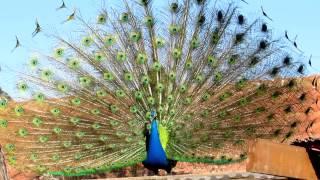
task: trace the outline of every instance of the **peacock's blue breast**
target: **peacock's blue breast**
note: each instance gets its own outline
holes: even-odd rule
[[[149,140],[149,147],[147,153],[147,157],[144,163],[150,166],[159,167],[165,168],[165,167],[169,166],[169,163],[164,150],[161,144],[160,138],[159,136],[158,125],[156,120],[153,120],[151,124],[151,132]]]

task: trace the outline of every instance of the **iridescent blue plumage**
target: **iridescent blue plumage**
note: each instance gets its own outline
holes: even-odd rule
[[[158,128],[157,120],[153,119],[151,125],[151,132],[149,140],[149,142],[147,142],[149,145],[147,153],[147,158],[144,162],[144,164],[147,164],[154,167],[160,167],[164,168],[168,166],[169,164],[168,160],[167,159],[166,154],[161,144],[159,135]]]
[[[144,166],[149,169],[154,171],[156,174],[158,171],[158,169],[163,169],[167,171],[168,172],[170,172],[172,168],[175,164],[176,163],[171,160],[167,159],[166,153],[162,145],[160,140],[160,136],[158,127],[158,123],[155,117],[156,117],[156,111],[152,111],[151,114],[152,121],[151,122],[151,132],[146,134],[147,138],[146,137],[147,149],[147,156],[146,160],[143,161]]]

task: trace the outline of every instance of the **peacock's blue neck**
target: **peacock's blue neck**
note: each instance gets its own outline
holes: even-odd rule
[[[151,127],[151,132],[148,144],[149,144],[149,147],[147,153],[147,157],[144,163],[154,167],[165,167],[169,166],[169,162],[166,156],[166,154],[161,144],[160,137],[159,138],[158,124],[156,120],[152,120]]]

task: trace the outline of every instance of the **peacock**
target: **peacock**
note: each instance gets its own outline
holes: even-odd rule
[[[269,139],[276,142],[289,143],[307,131],[313,121],[308,116],[312,111],[318,79],[304,78],[309,68],[304,54],[294,46],[293,42],[283,37],[277,37],[269,26],[271,20],[263,16],[253,20],[241,13],[237,2],[198,0],[169,0],[165,9],[158,8],[154,0],[140,0],[134,1],[124,0],[118,3],[121,9],[101,8],[95,21],[86,21],[76,9],[61,24],[78,23],[81,30],[76,31],[74,38],[63,38],[54,33],[46,36],[58,42],[49,53],[34,52],[26,64],[30,70],[20,73],[16,85],[21,100],[17,101],[0,98],[0,141],[9,165],[21,171],[66,176],[78,176],[99,173],[140,163],[156,173],[160,168],[170,173],[178,162],[210,163],[218,165],[241,162],[247,158],[247,145],[249,141],[258,138]],[[46,33],[37,20],[33,36]],[[68,6],[64,3],[57,10],[64,9]]]

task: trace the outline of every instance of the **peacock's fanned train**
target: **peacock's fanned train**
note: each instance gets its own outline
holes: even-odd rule
[[[81,31],[77,31],[75,38],[63,38],[53,34],[49,37],[56,39],[57,44],[51,53],[38,53],[29,60],[30,71],[22,73],[16,87],[24,99],[17,101],[0,99],[0,142],[5,152],[8,163],[12,166],[23,171],[32,171],[40,174],[49,173],[55,175],[75,176],[102,172],[146,161],[148,151],[147,132],[154,125],[158,139],[167,159],[188,162],[200,162],[218,164],[236,163],[246,159],[247,142],[256,138],[270,139],[274,141],[287,143],[302,135],[310,125],[311,121],[308,115],[313,110],[311,104],[315,102],[314,92],[315,81],[303,77],[307,72],[306,58],[292,46],[291,42],[275,36],[263,17],[253,20],[240,13],[236,3],[225,4],[219,1],[193,0],[169,1],[166,9],[157,9],[156,0],[127,1],[123,0],[117,9],[102,9],[95,22],[86,22],[76,10],[66,23],[81,23]],[[156,124],[150,123],[154,120]]]

